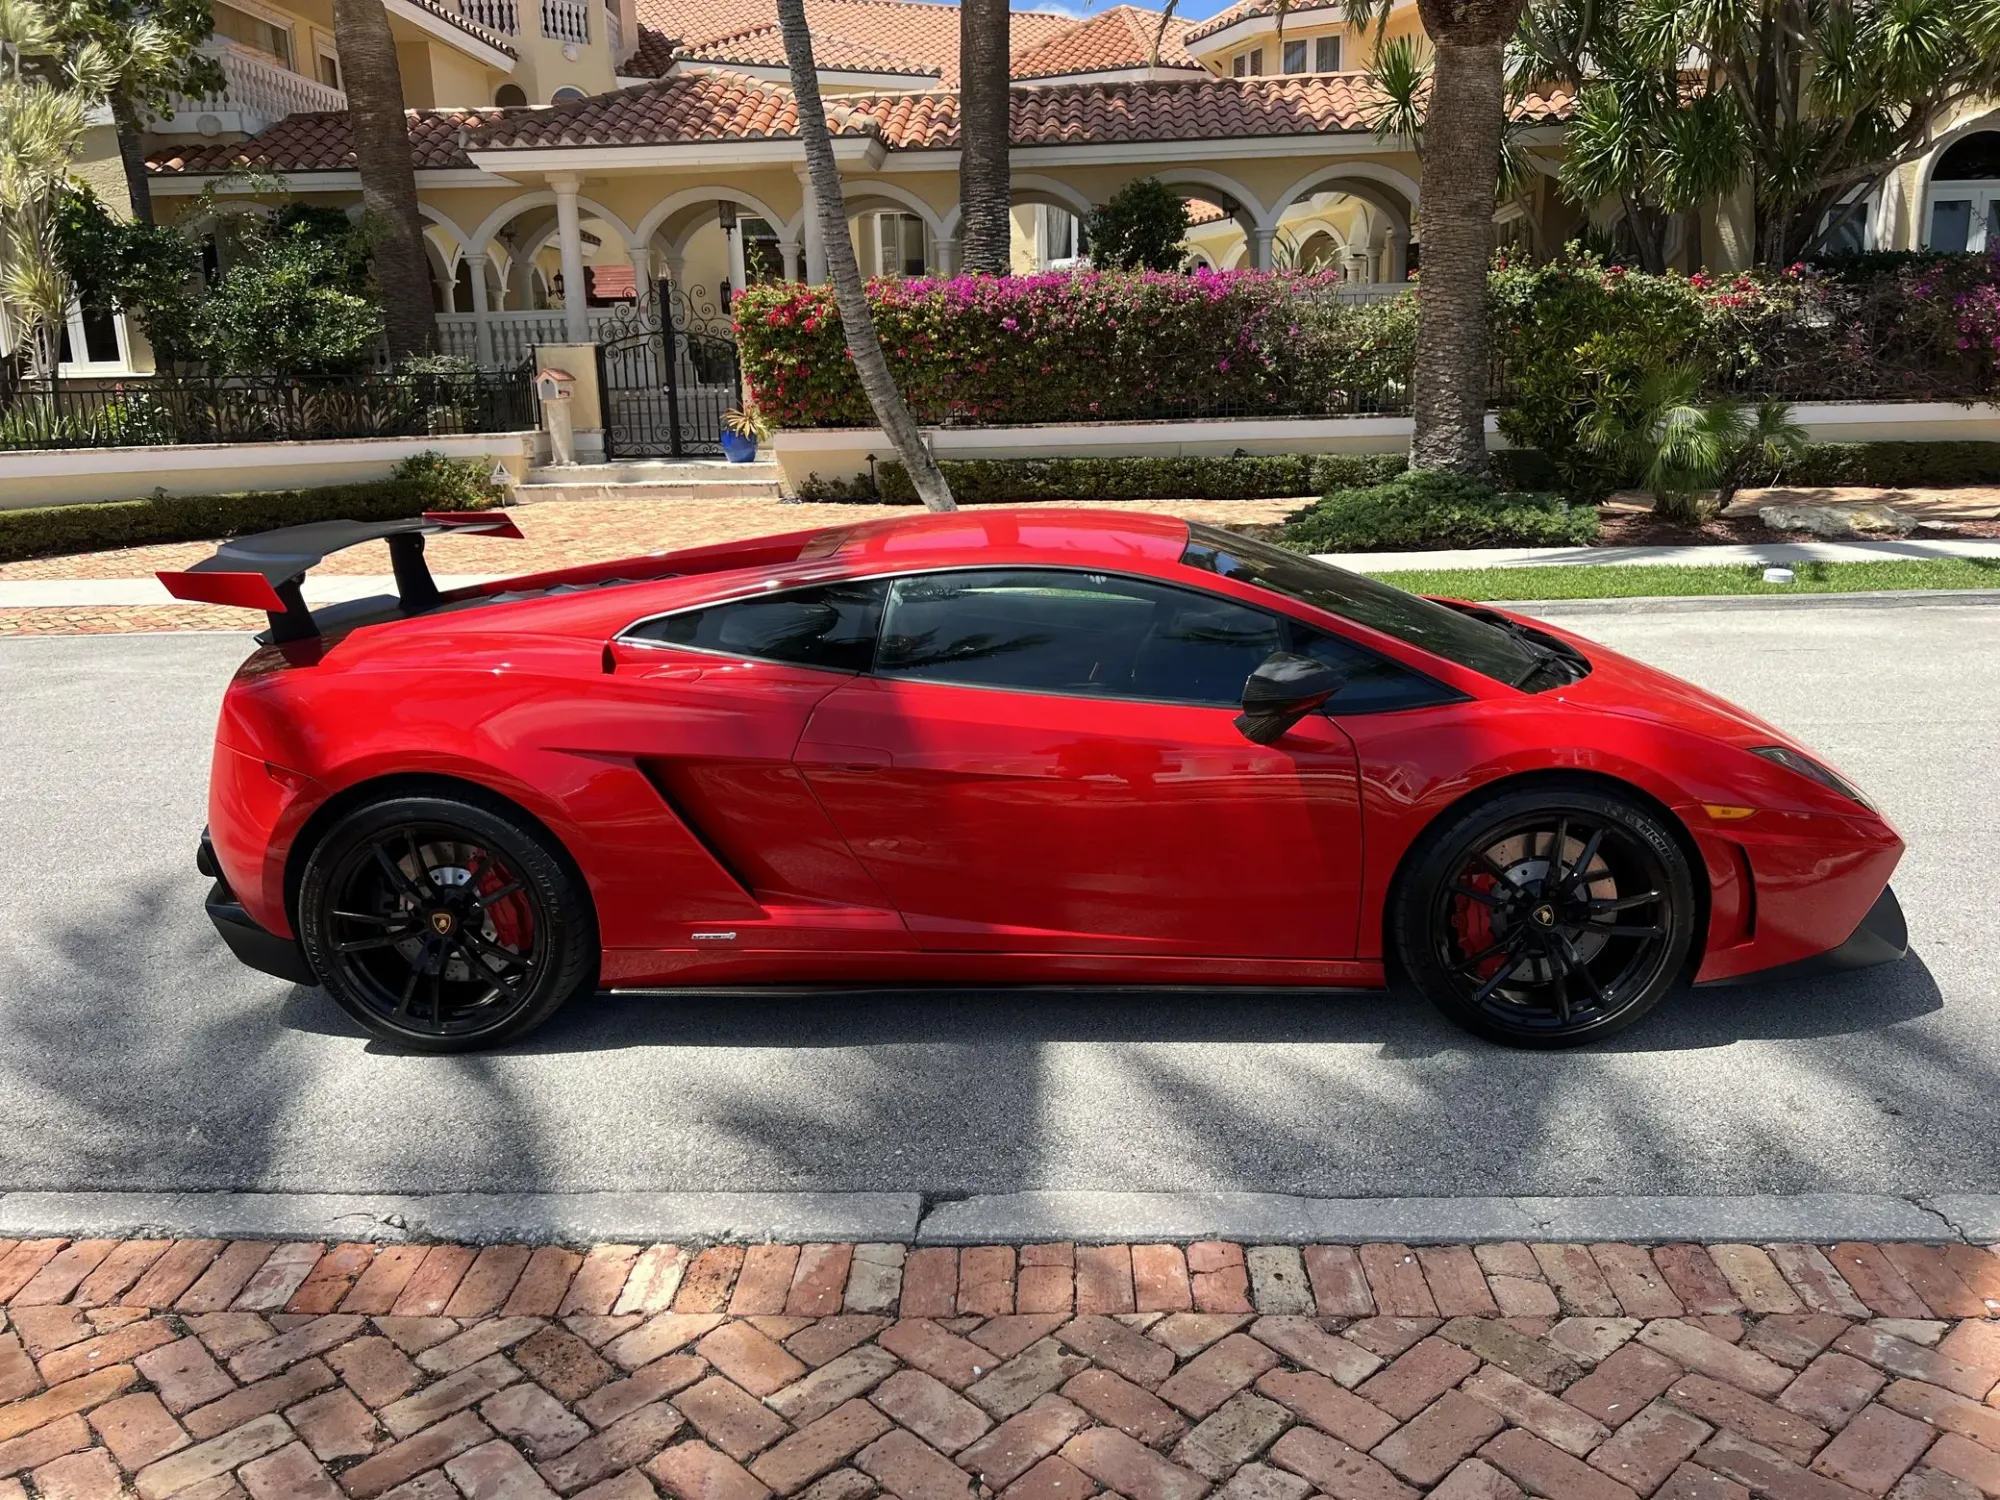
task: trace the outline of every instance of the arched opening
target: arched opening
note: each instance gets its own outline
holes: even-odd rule
[[[508,83],[500,86],[494,93],[494,105],[502,107],[525,107],[528,101],[525,91],[519,84]]]
[[[1925,195],[1924,242],[1928,249],[1947,252],[1982,251],[2000,247],[2000,130],[1981,130],[1960,138],[1945,150],[1938,160]]]

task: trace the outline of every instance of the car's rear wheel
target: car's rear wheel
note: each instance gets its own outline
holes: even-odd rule
[[[1506,1045],[1547,1048],[1569,1046],[1610,1035],[1636,1022],[1668,991],[1685,965],[1695,928],[1696,899],[1687,859],[1658,816],[1633,799],[1579,786],[1529,787],[1481,802],[1430,836],[1400,880],[1392,920],[1403,967],[1422,992],[1451,1020],[1480,1036]]]
[[[300,887],[299,932],[308,956],[335,1002],[372,1034],[421,1052],[460,1052],[491,1046],[526,1035],[592,981],[597,957],[594,916],[581,877],[541,830],[505,808],[432,795],[387,798],[352,810],[330,829],[311,854]]]

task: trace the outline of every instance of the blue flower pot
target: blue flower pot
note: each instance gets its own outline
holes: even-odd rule
[[[755,437],[724,430],[719,434],[724,455],[731,463],[749,463],[755,460],[758,446]]]

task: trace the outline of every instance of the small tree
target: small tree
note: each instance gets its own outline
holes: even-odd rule
[[[314,210],[306,210],[255,229],[246,236],[242,254],[201,303],[194,323],[198,347],[211,372],[322,375],[348,372],[366,364],[384,326],[383,312],[367,294],[356,269],[360,252],[343,219],[340,235],[328,235]]]
[[[1190,224],[1186,202],[1156,178],[1146,177],[1126,183],[1087,218],[1091,265],[1100,269],[1170,271],[1179,268],[1186,254],[1185,238]]]
[[[195,49],[212,34],[213,22],[208,0],[67,0],[57,14],[61,37],[71,48],[94,42],[111,61],[114,72],[107,98],[115,128],[133,218],[150,225],[153,215],[143,141],[144,115],[164,106],[172,94],[202,97],[220,90],[224,81],[218,62]]]
[[[94,310],[123,313],[142,328],[158,362],[166,366],[197,362],[202,356],[192,323],[199,300],[200,253],[181,230],[113,217],[89,189],[73,185],[63,196],[55,223],[60,264],[84,304]]]
[[[1699,493],[1716,489],[1718,509],[1727,503],[1755,465],[1779,470],[1806,445],[1806,431],[1794,421],[1787,403],[1767,400],[1753,409],[1730,397],[1701,402],[1701,372],[1689,365],[1657,366],[1645,376],[1633,407],[1622,410],[1607,402],[1584,420],[1579,436],[1589,449],[1630,463],[1654,498],[1654,515],[1679,525],[1699,526],[1707,512]]]

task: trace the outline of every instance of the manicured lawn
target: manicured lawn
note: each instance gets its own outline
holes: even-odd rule
[[[1792,564],[1797,580],[1789,585],[1765,583],[1761,566],[1546,565],[1534,567],[1383,572],[1379,577],[1411,592],[1479,600],[1507,600],[1808,593],[1829,593],[2000,588],[2000,558],[1953,558],[1901,561]]]

